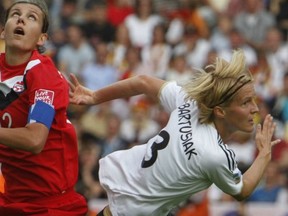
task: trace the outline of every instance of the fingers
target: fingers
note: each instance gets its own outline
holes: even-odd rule
[[[266,137],[264,138],[268,141],[270,141],[271,146],[273,146],[281,142],[280,138],[272,141],[273,136],[276,128],[276,124],[277,123],[273,122],[273,118],[269,113],[265,118],[264,120],[262,132],[261,130],[261,126],[259,127],[257,127],[257,134],[259,134],[259,136]]]
[[[69,85],[69,86],[72,91],[73,93],[75,89],[75,85],[71,82],[69,80],[67,81]]]
[[[282,141],[279,139],[272,141],[271,144],[272,146],[276,145]]]
[[[273,122],[273,118],[269,113],[265,118],[263,125],[263,129],[262,131],[263,135],[266,135],[267,139],[271,139],[274,133],[276,126],[277,125]]]
[[[71,79],[74,85],[77,86],[81,84],[79,82],[75,75],[71,73],[70,76]]]

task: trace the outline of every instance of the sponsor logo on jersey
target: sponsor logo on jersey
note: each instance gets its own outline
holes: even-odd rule
[[[20,92],[24,91],[24,82],[23,81],[19,81],[15,83],[13,87],[13,90],[16,92]]]
[[[51,105],[53,104],[54,96],[54,91],[44,89],[40,89],[35,92],[35,96],[34,103],[39,100]]]

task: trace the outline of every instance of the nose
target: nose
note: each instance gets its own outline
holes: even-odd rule
[[[22,17],[20,16],[19,15],[17,22],[17,24],[22,23],[24,23],[24,21]]]
[[[251,112],[254,114],[259,112],[259,108],[255,100],[253,100],[252,107],[251,108]]]

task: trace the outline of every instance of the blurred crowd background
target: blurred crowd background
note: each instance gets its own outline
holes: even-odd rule
[[[93,0],[46,0],[49,7],[50,17],[49,39],[46,44],[45,55],[49,55],[63,74],[69,79],[69,74],[74,73],[85,87],[96,90],[117,81],[140,74],[149,74],[169,81],[173,80],[181,84],[185,83],[197,68],[205,68],[218,56],[229,61],[233,49],[242,48],[247,59],[247,65],[254,76],[258,103],[260,110],[254,121],[260,123],[267,113],[272,113],[278,125],[274,138],[281,138],[282,142],[273,148],[273,159],[259,186],[252,196],[233,212],[229,212],[225,215],[245,215],[245,204],[251,202],[267,202],[288,206],[288,60],[288,0]],[[78,133],[80,158],[79,180],[75,188],[89,200],[107,199],[98,181],[98,159],[112,152],[143,144],[166,124],[169,115],[157,103],[143,96],[120,99],[92,107],[71,105],[68,113]],[[236,202],[213,186],[208,190],[192,197],[172,212],[171,215],[183,216],[188,215],[209,216],[209,203]],[[228,144],[236,153],[240,169],[244,172],[251,164],[257,154],[257,150],[253,141],[254,134],[237,133]],[[5,9],[11,4],[12,0],[1,0],[0,8],[1,22],[1,30],[3,29]],[[0,51],[4,52],[4,42],[0,40]]]

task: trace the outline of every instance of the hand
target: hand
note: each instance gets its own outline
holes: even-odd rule
[[[94,104],[93,91],[81,85],[75,75],[71,74],[70,77],[72,82],[68,81],[69,87],[70,85],[69,97],[70,103],[74,104],[83,105],[90,105]]]
[[[278,139],[272,141],[273,135],[276,127],[276,123],[274,121],[273,123],[273,118],[269,113],[265,118],[263,124],[262,128],[260,123],[257,126],[256,135],[255,140],[256,138],[256,145],[260,154],[264,156],[267,155],[271,156],[271,147],[276,144],[277,144],[282,140]]]

